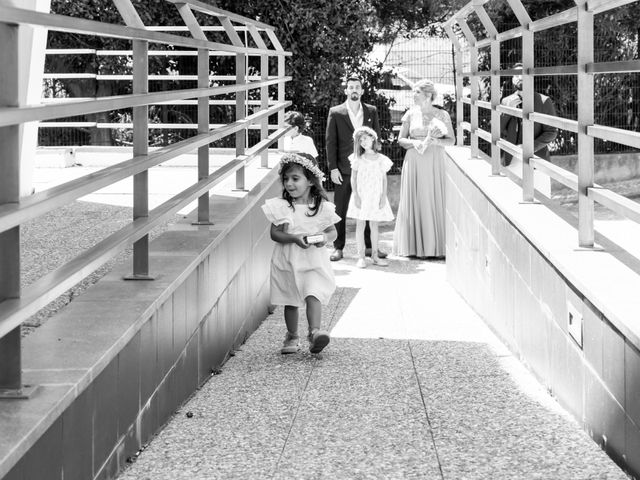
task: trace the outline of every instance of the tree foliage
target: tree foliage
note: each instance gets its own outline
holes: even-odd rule
[[[302,111],[327,107],[344,100],[341,82],[347,72],[356,71],[365,77],[365,98],[387,108],[390,102],[384,98],[377,98],[376,91],[383,65],[364,61],[376,43],[392,41],[396,36],[430,24],[433,15],[444,15],[453,9],[457,2],[429,0],[399,0],[392,2],[381,0],[334,0],[319,2],[309,0],[210,0],[211,5],[275,26],[277,35],[285,50],[292,51],[292,56],[287,58],[287,74],[294,78],[286,87],[286,98],[292,100],[294,107]],[[46,72],[85,72],[105,74],[118,74],[131,73],[130,61],[125,57],[111,56],[57,55],[48,57]],[[103,0],[86,0],[79,2],[64,0],[52,0],[52,12],[65,15],[108,23],[124,23],[112,2]],[[64,79],[50,86],[54,90],[63,90],[65,95],[89,97],[130,93],[130,85],[126,82],[78,80]],[[88,48],[104,50],[130,48],[130,42],[125,40],[52,32],[49,39],[49,48]],[[164,0],[133,0],[133,4],[145,25],[183,25],[175,7]],[[150,74],[166,74],[168,70],[182,74],[193,73],[194,61],[179,58],[169,65],[162,57],[150,57]],[[225,69],[224,60],[213,68],[217,74]],[[104,143],[108,140],[94,138],[93,143]],[[218,24],[216,17],[209,17],[212,24]],[[208,17],[199,15],[201,21]]]

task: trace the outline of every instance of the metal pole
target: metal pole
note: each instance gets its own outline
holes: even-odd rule
[[[478,114],[479,87],[478,80],[478,49],[476,45],[476,39],[473,33],[469,27],[465,19],[459,17],[457,20],[469,45],[470,65],[471,102],[470,115],[470,120],[471,130],[470,134],[471,142],[471,158],[479,158],[478,137],[477,131],[479,127]]]
[[[258,29],[253,25],[246,25],[257,47],[266,50],[268,48]],[[260,58],[260,65],[261,81],[267,81],[269,77],[269,56],[261,53]],[[268,86],[260,88],[261,109],[264,110],[269,107],[269,90]],[[261,133],[260,137],[261,141],[267,139],[269,128],[268,117],[265,117],[261,122]],[[261,167],[268,168],[268,151],[266,148],[261,154]]]
[[[491,174],[495,176],[500,175],[501,157],[501,151],[497,144],[500,139],[500,126],[501,114],[497,109],[501,101],[501,92],[500,77],[496,72],[501,69],[500,54],[500,43],[494,35],[491,42],[491,68],[492,72],[491,79],[491,136],[492,140],[491,151]]]
[[[491,163],[492,175],[496,176],[500,175],[500,159],[501,153],[497,143],[500,138],[500,113],[497,108],[501,100],[500,77],[496,72],[500,70],[500,43],[497,39],[498,31],[483,6],[486,0],[474,0],[474,8],[478,17],[486,30],[491,41],[491,67],[491,140]]]
[[[269,57],[263,54],[261,57],[261,81],[267,81],[269,77]],[[261,103],[261,109],[267,109],[269,106],[269,100],[268,87],[262,87],[260,91]],[[261,140],[265,140],[269,136],[268,117],[265,117],[261,125]],[[265,149],[261,155],[261,167],[268,168],[268,149]]]
[[[285,64],[285,57],[282,55],[278,55],[278,78],[281,79],[286,75]],[[278,85],[278,102],[281,103],[285,101],[285,83],[281,81]],[[284,111],[281,109],[278,113],[278,125],[281,126],[284,124]],[[283,151],[284,148],[284,137],[280,137],[278,141],[278,148]]]
[[[479,82],[480,78],[478,75],[478,50],[474,42],[470,47],[471,94],[470,125],[471,123],[471,156],[475,158],[479,157],[479,139],[478,135],[479,121],[479,108],[477,103],[480,97],[479,94]]]
[[[18,107],[19,100],[18,26],[0,23],[0,66],[0,107]],[[0,205],[19,203],[20,192],[19,124],[0,128],[0,147],[2,151],[0,158]],[[18,226],[0,233],[0,302],[20,297],[20,227]],[[7,398],[19,393],[22,388],[21,365],[21,344],[20,327],[18,326],[0,340],[0,397]]]
[[[534,171],[533,166],[530,162],[530,158],[534,155],[534,122],[529,119],[529,115],[534,112],[534,79],[533,75],[529,74],[529,69],[534,68],[534,40],[533,33],[530,29],[531,19],[521,0],[506,0],[523,28],[522,39],[522,62],[523,66],[522,79],[522,95],[523,99],[522,110],[522,137],[523,141],[522,148],[522,178],[523,202],[534,202]]]
[[[206,35],[194,15],[190,5],[186,4],[178,4],[178,10],[193,38],[207,41]],[[197,62],[198,78],[198,88],[209,88],[209,49],[198,49],[198,58]],[[204,134],[209,132],[210,109],[209,104],[209,97],[199,97],[197,102],[198,108],[198,134]],[[198,198],[197,221],[192,224],[196,225],[211,225],[210,214],[210,196],[208,190]],[[198,179],[199,181],[209,176],[209,144],[198,147]],[[223,22],[225,29],[233,28],[226,16]]]
[[[456,144],[460,146],[464,145],[464,133],[462,127],[463,116],[464,114],[462,99],[463,93],[462,61],[462,51],[460,43],[452,29],[451,25],[447,24],[445,30],[452,43],[452,53],[454,73],[456,97]]]
[[[209,51],[206,49],[198,49],[198,88],[206,88],[209,86]],[[198,133],[207,133],[209,129],[210,112],[209,107],[209,97],[198,97]],[[196,223],[200,225],[208,225],[212,224],[210,216],[210,197],[209,192],[206,192],[198,198],[198,218]],[[209,144],[198,147],[198,181],[208,177],[209,173],[210,160],[209,153]]]
[[[578,67],[577,84],[579,101],[578,106],[578,210],[579,246],[589,248],[594,246],[594,201],[588,198],[588,189],[594,185],[594,138],[587,134],[587,127],[594,124],[594,81],[593,74],[587,72],[586,66],[594,61],[594,13],[587,10],[587,0],[576,0],[578,11],[577,27],[578,33]]]
[[[148,41],[133,40],[133,94],[143,94],[148,93]],[[148,134],[149,130],[148,111],[148,105],[133,107],[133,151],[134,157],[146,157],[148,153]],[[149,213],[148,197],[149,193],[148,182],[148,170],[133,176],[133,220],[148,217]],[[133,274],[125,278],[146,280],[151,279],[149,269],[149,238],[148,233],[133,244]]]
[[[534,153],[534,122],[529,119],[529,114],[533,113],[534,109],[534,76],[528,73],[528,69],[534,68],[534,43],[533,32],[527,29],[522,33],[522,55],[523,71],[522,80],[523,92],[522,115],[523,136],[522,151],[522,176],[523,202],[534,202],[534,170],[530,160]]]
[[[246,73],[247,55],[239,52],[236,56],[236,84],[246,84]],[[236,121],[240,120],[246,117],[246,109],[245,105],[247,92],[245,91],[240,91],[236,93]],[[236,148],[235,152],[236,158],[245,154],[246,142],[246,128],[236,133]],[[236,190],[245,190],[245,168],[244,166],[236,171]]]

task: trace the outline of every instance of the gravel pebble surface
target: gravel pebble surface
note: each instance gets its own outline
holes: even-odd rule
[[[23,289],[45,275],[71,260],[130,222],[132,218],[132,208],[80,201],[76,201],[22,225],[21,230],[21,285]],[[116,263],[128,261],[132,255],[132,247],[123,251],[26,320],[22,325],[21,334],[26,336],[110,271]],[[176,221],[177,217],[168,220],[150,232],[150,239],[157,237]]]

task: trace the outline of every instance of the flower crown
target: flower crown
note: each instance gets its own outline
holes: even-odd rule
[[[320,169],[313,161],[306,157],[295,153],[290,152],[283,155],[280,161],[281,162],[280,173],[284,165],[288,163],[295,163],[300,165],[308,170],[316,177],[322,182],[324,179],[324,173]]]
[[[353,139],[356,140],[360,135],[361,137],[364,133],[374,138],[374,140],[377,140],[378,138],[376,131],[369,127],[365,126],[362,126],[355,129],[353,135]]]

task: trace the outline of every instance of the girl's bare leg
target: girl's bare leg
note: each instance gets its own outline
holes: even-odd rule
[[[320,329],[321,325],[321,311],[322,307],[320,301],[316,297],[312,296],[308,296],[306,299],[306,310],[307,318],[309,326],[309,332],[312,332],[317,329]]]
[[[289,333],[293,336],[298,336],[298,318],[299,316],[298,311],[298,307],[288,305],[284,307],[284,316],[287,329]]]
[[[378,222],[374,221],[369,221],[370,229],[370,234],[372,250],[372,256],[374,255],[376,256],[379,249],[378,240],[379,242],[379,235]]]
[[[315,297],[309,295],[306,299],[306,309],[309,326],[309,348],[311,353],[319,353],[329,344],[330,340],[329,334],[325,331],[321,329],[321,302]]]
[[[378,222],[370,221],[371,238],[372,246],[372,259],[374,264],[380,266],[388,266],[388,261],[380,258],[378,254],[379,250],[379,235]]]
[[[364,260],[365,254],[365,244],[364,233],[365,229],[366,221],[362,220],[356,220],[356,236],[357,254],[358,258],[363,258]]]

